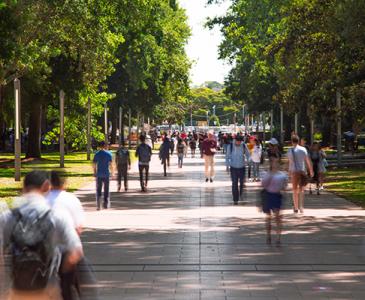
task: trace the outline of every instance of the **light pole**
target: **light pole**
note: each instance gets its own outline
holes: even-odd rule
[[[60,103],[60,167],[63,168],[64,168],[64,100],[65,94],[63,90],[61,90],[59,95]]]
[[[15,131],[14,133],[15,137],[14,142],[15,166],[14,164],[15,170],[15,175],[14,177],[15,181],[20,181],[21,173],[21,140],[20,135],[21,113],[21,104],[20,85],[20,81],[17,77],[14,81],[15,104]]]
[[[131,108],[129,108],[128,117],[128,145],[130,149],[131,147],[131,117],[132,111],[131,113]]]
[[[206,112],[207,118],[207,125],[209,128],[209,111]]]
[[[282,146],[284,142],[284,134],[283,130],[284,124],[283,125],[284,121],[283,119],[284,119],[283,107],[281,105],[280,108],[280,141]]]
[[[336,96],[337,116],[337,162],[338,166],[341,166],[342,162],[342,142],[341,144],[342,136],[342,128],[341,109],[341,95],[340,91],[337,90],[336,92]]]
[[[105,144],[108,145],[108,120],[107,107],[107,103],[105,103],[104,106],[104,128],[105,140]]]
[[[123,109],[120,105],[119,110],[119,148],[122,144],[122,130],[123,130],[122,126],[123,110]]]
[[[88,104],[87,105],[88,109],[87,124],[87,160],[90,160],[91,158],[91,100],[89,96],[88,100]]]

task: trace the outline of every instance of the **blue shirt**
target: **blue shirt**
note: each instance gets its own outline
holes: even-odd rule
[[[112,161],[112,155],[109,151],[101,150],[97,152],[94,157],[93,162],[96,163],[97,169],[97,171],[96,176],[102,178],[108,178],[110,175],[109,166]]]
[[[234,140],[232,144],[228,146],[227,151],[227,160],[230,167],[235,168],[241,168],[245,167],[245,156],[248,161],[250,158],[250,154],[248,149],[245,143],[241,143],[238,147],[235,143],[235,141]]]

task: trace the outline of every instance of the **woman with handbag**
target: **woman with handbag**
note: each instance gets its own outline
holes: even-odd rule
[[[312,166],[307,150],[303,147],[299,145],[299,136],[293,135],[291,139],[293,147],[288,150],[289,168],[289,172],[291,179],[293,190],[293,199],[294,213],[298,213],[298,209],[303,214],[304,204],[304,189],[308,182],[308,172],[310,175],[310,177],[313,177],[313,170]]]
[[[276,243],[278,246],[281,242],[282,220],[281,210],[282,204],[282,196],[281,192],[285,189],[287,185],[288,179],[287,175],[283,172],[279,171],[279,158],[273,158],[270,162],[270,171],[265,174],[262,180],[263,191],[261,192],[262,200],[262,211],[266,214],[266,218],[267,244],[271,244],[271,231],[272,225],[271,225],[273,215],[276,222],[276,226],[277,236]]]

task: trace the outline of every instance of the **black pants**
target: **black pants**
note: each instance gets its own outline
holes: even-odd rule
[[[145,186],[147,186],[148,181],[149,169],[149,165],[139,165],[139,169],[140,181],[141,189],[144,190],[145,190]],[[145,172],[145,177],[144,174],[144,170]]]
[[[124,187],[126,191],[128,188],[128,164],[124,164],[122,165],[118,165],[118,177],[117,175],[118,191],[121,187],[121,182],[123,176],[124,179]]]
[[[242,195],[243,191],[244,180],[245,174],[245,168],[236,168],[230,167],[232,183],[232,193],[234,202],[236,202],[239,200],[239,196]],[[238,181],[240,184],[240,186],[238,186]]]
[[[169,158],[162,158],[162,162],[163,166],[164,176],[167,176],[167,172],[166,170],[168,165],[169,167]]]
[[[102,193],[102,187],[104,184],[104,208],[106,208],[109,204],[109,177],[97,177],[97,206],[100,207],[101,203],[100,204],[100,200]]]

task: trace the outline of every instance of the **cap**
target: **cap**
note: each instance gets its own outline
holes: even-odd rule
[[[278,142],[276,138],[271,138],[269,141],[270,144],[274,145],[278,145]]]

